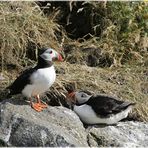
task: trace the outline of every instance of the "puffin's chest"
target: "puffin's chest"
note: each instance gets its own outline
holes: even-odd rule
[[[55,70],[53,66],[52,67],[39,69],[31,76],[31,82],[34,84],[39,84],[48,85],[52,85],[54,83],[56,76]]]

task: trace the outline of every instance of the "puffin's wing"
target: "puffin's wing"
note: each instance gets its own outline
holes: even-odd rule
[[[115,113],[113,114],[118,113],[126,109],[128,109],[126,108],[132,105],[135,105],[136,103],[125,102],[121,101],[121,104],[118,105],[112,109],[112,112]]]
[[[22,73],[11,85],[6,88],[10,90],[10,94],[8,95],[13,95],[21,93],[21,92],[25,86],[26,84],[30,84],[31,82],[30,81],[30,77],[33,72],[35,72],[36,69],[34,68],[32,68],[28,69],[23,72]]]
[[[111,114],[116,114],[127,108],[129,106],[134,104],[132,103],[125,102],[123,101],[117,100],[111,97],[98,95],[99,96],[93,96],[88,100],[86,104],[91,106],[96,113],[97,114],[100,116],[105,116],[103,117],[107,116],[106,117]]]

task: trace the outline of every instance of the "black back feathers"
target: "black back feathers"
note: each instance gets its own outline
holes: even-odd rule
[[[30,77],[32,73],[36,71],[36,68],[30,68],[32,69],[25,70],[13,83],[9,86],[6,88],[10,90],[10,94],[8,95],[13,95],[21,93],[21,92],[27,84],[31,84],[31,82]]]
[[[118,100],[115,99],[111,97],[98,95],[99,96],[93,96],[84,104],[90,105],[94,111],[95,111],[97,115],[104,117],[108,117],[111,114],[116,114],[124,110],[129,106],[131,105],[135,105],[135,103],[131,103]]]
[[[38,57],[45,52],[48,48],[46,47],[42,47],[44,48],[39,48],[38,51]]]

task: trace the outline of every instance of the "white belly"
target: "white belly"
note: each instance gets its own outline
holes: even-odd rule
[[[53,66],[49,68],[38,69],[36,72],[34,72],[30,79],[31,80],[31,84],[29,84],[23,89],[22,94],[26,96],[27,97],[29,97],[37,95],[43,93],[49,89],[49,88],[54,82],[56,78],[56,74]]]
[[[114,124],[123,119],[127,117],[129,112],[131,111],[132,107],[133,106],[130,106],[125,110],[121,112],[114,115],[109,116],[111,117],[105,118],[101,118],[97,116],[95,112],[94,112],[90,106],[86,105],[83,105],[79,106],[74,106],[74,110],[78,116],[79,116],[82,121],[83,122],[89,124]]]

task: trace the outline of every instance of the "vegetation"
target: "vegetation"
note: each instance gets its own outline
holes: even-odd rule
[[[76,42],[76,46],[84,48],[89,47],[91,46],[96,48],[101,49],[101,54],[111,61],[112,61],[111,64],[106,63],[108,67],[108,65],[121,66],[125,64],[135,63],[145,64],[147,55],[148,42],[148,6],[147,8],[148,3],[140,2],[109,2],[104,4],[103,2],[99,3],[94,2],[90,2],[92,11],[87,18],[89,17],[92,18],[90,23],[92,28],[94,32],[89,39],[85,40],[86,37],[91,35],[90,34],[86,34],[83,38],[79,38],[78,41],[83,41],[82,43]],[[84,11],[88,9],[88,6],[84,6]]]
[[[59,30],[59,25],[55,23],[54,22],[54,17],[51,13],[52,16],[46,17],[40,9],[40,7],[33,2],[0,2],[0,20],[1,18],[0,30],[1,34],[0,39],[0,49],[1,53],[0,55],[1,59],[0,63],[2,67],[9,63],[18,65],[27,58],[31,58],[32,55],[28,55],[33,52],[29,51],[30,50],[35,50],[40,46],[46,46],[46,45],[55,47],[57,43],[57,39],[54,32]]]
[[[64,9],[66,12],[58,5],[55,9],[51,8],[54,2],[50,2],[45,6],[39,5],[34,2],[0,2],[0,20],[1,18],[0,30],[1,34],[0,39],[0,55],[1,59],[0,63],[1,67],[0,72],[5,79],[0,81],[1,94],[0,99],[4,98],[4,88],[16,78],[21,71],[35,63],[38,48],[42,46],[50,46],[58,50],[62,46],[65,59],[63,63],[56,64],[58,75],[56,82],[53,87],[49,92],[54,92],[59,97],[63,96],[64,98],[67,92],[66,87],[68,85],[74,85],[78,89],[86,89],[98,93],[103,93],[118,97],[124,100],[129,100],[137,103],[132,115],[143,121],[148,121],[148,103],[147,99],[148,91],[148,83],[147,78],[148,72],[147,67],[148,63],[147,59],[148,39],[148,3],[144,2],[70,2],[66,2],[68,11]],[[90,30],[81,36],[73,36],[72,32],[77,33],[77,28],[73,31],[74,16],[87,18]],[[66,30],[69,19],[73,23]],[[66,18],[65,22],[61,22],[62,15]],[[50,10],[48,13],[44,10]]]

